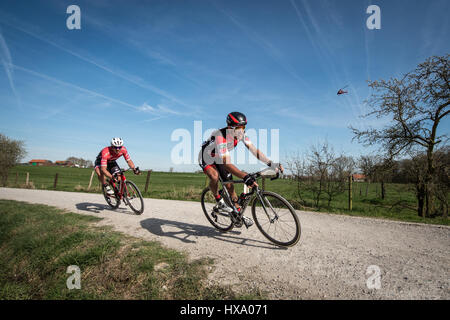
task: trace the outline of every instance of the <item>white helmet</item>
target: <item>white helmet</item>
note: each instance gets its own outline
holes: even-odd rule
[[[115,137],[116,138],[112,138],[111,142],[111,146],[118,147],[124,146],[123,145],[123,140],[121,138]]]

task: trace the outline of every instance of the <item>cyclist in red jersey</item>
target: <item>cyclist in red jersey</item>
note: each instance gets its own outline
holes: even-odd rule
[[[95,167],[94,169],[97,175],[99,180],[106,189],[108,194],[114,193],[106,182],[106,177],[112,180],[115,180],[114,175],[120,171],[120,169],[116,162],[117,159],[123,156],[128,164],[135,174],[140,174],[139,168],[136,168],[128,153],[126,148],[123,145],[123,140],[120,138],[113,138],[111,141],[111,145],[102,149],[98,155],[95,162]]]
[[[245,184],[250,187],[254,187],[258,186],[252,176],[234,166],[231,162],[229,151],[236,147],[239,141],[243,141],[244,144],[255,157],[269,166],[276,165],[259,150],[256,148],[245,134],[245,127],[247,123],[245,115],[239,112],[233,112],[227,115],[227,127],[215,131],[209,139],[203,143],[202,148],[199,154],[199,165],[210,180],[210,188],[216,199],[218,209],[229,213],[234,210],[228,207],[222,198],[218,191],[219,174],[223,181],[227,181],[232,180],[232,174],[244,180]],[[238,197],[234,189],[234,184],[225,184],[228,190],[238,211],[241,211],[237,203]],[[250,218],[243,217],[247,227],[253,224]],[[280,163],[279,168],[282,173],[284,170]]]

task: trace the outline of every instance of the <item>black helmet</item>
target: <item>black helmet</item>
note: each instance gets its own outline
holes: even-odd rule
[[[243,114],[239,112],[232,112],[228,114],[226,122],[227,122],[227,125],[232,127],[239,126],[245,126],[247,123],[246,116]]]

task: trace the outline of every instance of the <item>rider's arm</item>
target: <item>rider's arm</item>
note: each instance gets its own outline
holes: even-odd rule
[[[222,160],[222,164],[226,167],[224,168],[233,175],[239,178],[243,179],[247,174],[239,169],[231,163],[231,160],[229,152],[227,148],[227,141],[224,137],[219,135],[220,136],[217,136],[215,141],[216,145],[216,150],[218,157]]]
[[[126,148],[124,147],[122,147],[122,151],[121,149],[122,154],[126,161],[129,167],[130,167],[134,172],[136,168]]]
[[[107,178],[112,179],[112,175],[111,174],[107,169],[107,163],[110,156],[110,154],[108,148],[109,147],[107,147],[103,149],[101,153],[101,163],[100,161],[101,167],[101,171]]]
[[[272,162],[271,160],[258,149],[255,147],[247,137],[246,136],[244,140],[244,144],[255,157],[259,160],[263,162],[269,166],[271,166]],[[282,173],[284,170],[284,169],[281,164],[279,166]]]
[[[129,167],[133,170],[135,169],[135,166],[132,160],[130,159],[126,161],[128,162],[127,163]]]
[[[101,171],[107,178],[112,179],[112,177],[111,173],[107,170],[107,166],[101,166]]]
[[[252,144],[250,143],[245,143],[245,145],[254,156],[259,160],[263,162],[268,165],[270,164],[271,160],[266,156],[258,149]]]
[[[235,166],[231,163],[231,160],[229,155],[226,155],[222,157],[223,163],[225,167],[225,169],[233,175],[241,179],[242,179],[248,174],[240,170]]]

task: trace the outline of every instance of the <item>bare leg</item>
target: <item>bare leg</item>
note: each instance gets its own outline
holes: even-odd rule
[[[209,185],[210,189],[214,196],[218,196],[218,187],[219,175],[217,170],[213,167],[210,167],[206,170],[205,174],[209,177],[210,181]]]
[[[232,183],[228,183],[230,184],[226,184],[227,190],[228,188],[229,194],[230,194],[235,206],[239,209],[240,207],[237,203],[238,197],[235,191],[234,184]]]
[[[97,167],[96,166],[95,171],[101,184],[104,185],[106,184],[106,180],[104,175],[101,171],[99,167]]]

